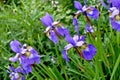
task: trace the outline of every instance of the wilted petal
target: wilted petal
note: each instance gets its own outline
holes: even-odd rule
[[[95,55],[97,51],[94,45],[90,44],[89,43],[86,49],[82,51],[83,53],[84,58],[87,60],[92,60],[92,59]]]
[[[13,51],[17,53],[20,53],[21,47],[20,49],[21,43],[19,41],[15,40],[10,42],[10,46]]]
[[[80,2],[76,1],[74,1],[74,7],[79,10],[82,10],[82,4]]]

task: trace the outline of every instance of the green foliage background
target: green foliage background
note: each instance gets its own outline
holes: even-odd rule
[[[45,15],[46,11],[47,12],[53,16],[55,20],[60,20],[63,24],[65,27],[69,29],[72,35],[76,33],[75,32],[74,27],[72,23],[72,19],[76,10],[73,4],[74,0],[58,0],[59,4],[55,8],[51,3],[51,1],[47,0],[7,0],[4,4],[1,0],[0,7],[0,80],[9,80],[9,77],[7,71],[6,73],[7,67],[11,63],[8,59],[16,54],[11,50],[9,45],[10,41],[14,40],[14,39],[18,40],[22,43],[24,44],[25,43],[30,45],[36,49],[39,53],[41,56],[41,63],[33,68],[33,72],[30,74],[26,76],[26,80],[120,80],[120,49],[120,33],[116,31],[113,30],[109,22],[109,18],[107,10],[101,6],[97,7],[100,11],[100,18],[96,21],[92,20],[93,24],[97,27],[97,31],[95,33],[97,37],[95,41],[90,34],[87,34],[87,40],[85,40],[89,43],[93,43],[96,47],[97,49],[97,53],[93,60],[91,61],[82,60],[78,54],[72,49],[68,51],[70,60],[72,60],[68,63],[66,63],[64,59],[62,57],[62,51],[64,47],[67,43],[63,39],[59,41],[59,44],[55,45],[48,39],[44,33],[45,28],[40,21],[40,18]],[[85,27],[86,21],[82,15],[79,17],[80,32],[82,35]],[[88,5],[93,5],[97,6],[98,0],[87,0]],[[54,61],[50,59],[54,56]],[[18,66],[18,62],[13,65]],[[78,0],[83,3],[83,0]]]

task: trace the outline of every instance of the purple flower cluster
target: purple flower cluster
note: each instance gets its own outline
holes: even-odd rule
[[[60,37],[65,35],[66,28],[64,26],[63,27],[59,21],[54,21],[52,17],[52,16],[47,13],[46,14],[46,15],[40,19],[44,25],[45,27],[46,25],[46,29],[45,32],[49,39],[51,40],[56,44],[58,42],[58,38],[62,38]]]
[[[120,33],[120,1],[118,0],[107,0],[108,4],[108,5],[105,4],[103,0],[102,1],[102,5],[106,8],[107,8],[110,15],[109,15],[111,26],[112,24],[113,29],[119,31]]]
[[[93,25],[92,24],[90,20],[90,18],[97,19],[98,19],[99,15],[99,11],[96,8],[92,7],[88,7],[86,4],[86,0],[85,2],[84,0],[85,4],[83,7],[80,2],[76,1],[74,1],[75,8],[79,10],[75,13],[75,17],[73,19],[73,23],[75,27],[75,29],[77,33],[78,34],[73,36],[75,37],[71,37],[69,30],[68,30],[64,27],[63,26],[59,21],[57,22],[54,21],[51,15],[48,14],[48,13],[40,19],[43,24],[43,25],[47,27],[45,31],[45,32],[49,39],[53,41],[56,44],[58,42],[58,38],[61,38],[61,36],[64,36],[66,41],[68,42],[68,45],[65,46],[62,52],[63,53],[63,57],[68,63],[69,59],[67,54],[67,50],[71,49],[69,48],[74,48],[81,57],[87,60],[92,60],[92,59],[95,55],[97,51],[94,45],[92,44],[87,44],[85,40],[85,35],[81,36],[80,36],[79,32],[79,28],[78,19],[77,19],[80,13],[83,13],[81,14],[85,15],[86,18],[88,23],[86,25],[86,32],[94,33],[92,32],[94,32],[92,28]]]
[[[22,72],[20,70],[19,73],[21,72],[22,74],[24,69],[24,73],[27,74],[31,72],[32,72],[32,67],[35,63],[39,64],[40,62],[40,56],[39,56],[37,51],[33,48],[30,46],[25,45],[27,44],[22,45],[19,41],[16,40],[12,41],[11,40],[10,45],[11,49],[17,54],[13,57],[9,58],[10,61],[13,62],[19,61],[21,66]],[[14,72],[16,73],[14,74],[18,74],[18,71],[15,69],[11,67],[10,69]]]
[[[11,66],[10,64],[9,69],[11,71],[7,72],[11,74],[9,76],[11,80],[25,80],[25,75],[24,77],[25,71],[23,70],[24,69],[19,66],[15,69],[12,64]]]

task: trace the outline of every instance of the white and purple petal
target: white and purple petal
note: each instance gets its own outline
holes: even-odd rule
[[[88,32],[93,33],[94,31],[90,25],[88,24],[86,24],[86,32]]]
[[[87,15],[92,18],[97,19],[99,18],[99,12],[96,8],[92,7],[90,7],[90,10],[88,9]]]
[[[50,40],[52,40],[56,45],[58,41],[58,39],[56,33],[52,30],[50,32],[50,37],[49,35]]]
[[[20,53],[21,49],[21,47],[20,49],[21,43],[19,41],[15,40],[10,42],[10,46],[13,51],[17,53]]]

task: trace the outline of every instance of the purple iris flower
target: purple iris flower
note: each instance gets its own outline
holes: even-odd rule
[[[87,6],[86,4],[86,0],[84,0],[85,5],[83,7],[82,4],[80,2],[76,1],[74,1],[74,5],[76,9],[78,9],[77,13],[76,14],[76,15],[81,13],[81,12],[86,16],[88,16],[94,19],[98,19],[99,15],[99,12],[96,8]]]
[[[114,29],[120,32],[120,11],[115,7],[113,7],[109,9],[110,14],[109,18],[110,16],[110,22],[113,28]]]
[[[8,72],[11,74],[9,76],[11,80],[25,80],[25,75],[24,77],[25,73],[24,71],[20,66],[15,69],[11,64],[9,67],[9,70],[12,72]]]
[[[74,48],[78,53],[81,57],[87,60],[91,60],[94,56],[96,53],[96,47],[95,49],[94,45],[90,44],[87,45],[85,42],[85,36],[80,36],[76,35],[75,34],[73,38],[69,35],[70,36],[66,35],[66,39],[69,44],[65,46],[63,52],[62,51],[63,55],[63,57],[68,63],[69,59],[67,54],[67,50],[71,49],[69,48]],[[82,49],[79,49],[80,48]],[[82,50],[82,51],[81,52],[81,50]]]
[[[86,24],[86,32],[94,33],[92,32],[94,32],[93,27],[88,24]]]
[[[120,32],[120,1],[118,0],[109,0],[108,3],[112,5],[106,8],[108,9],[110,16],[109,14],[110,20],[110,22],[113,28],[114,29]],[[102,4],[105,8],[107,6],[104,2],[103,0],[102,2]]]
[[[39,64],[40,62],[40,56],[39,56],[37,51],[33,48],[30,46],[25,45],[27,44],[22,45],[19,41],[15,40],[13,41],[11,41],[10,44],[11,49],[15,52],[16,52],[16,55],[13,57],[9,58],[10,61],[15,62],[18,60],[20,61],[20,63],[25,71],[26,71],[26,73],[32,72],[32,65],[35,63]]]
[[[58,38],[61,38],[61,36],[64,36],[65,32],[64,32],[66,28],[65,28],[61,25],[59,21],[57,22],[55,22],[50,14],[46,13],[47,14],[40,19],[44,25],[45,27],[46,25],[46,29],[45,32],[49,39],[51,40],[56,44],[58,42]]]

